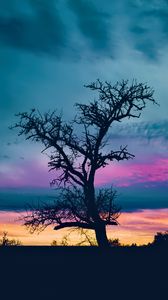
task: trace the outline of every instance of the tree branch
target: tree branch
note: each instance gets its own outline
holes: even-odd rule
[[[94,226],[90,224],[79,222],[66,222],[55,226],[54,229],[55,230],[64,229],[62,228],[71,227],[79,227],[85,229],[90,229],[94,230]]]

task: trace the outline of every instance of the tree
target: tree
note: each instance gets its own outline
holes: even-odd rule
[[[155,236],[154,235],[154,240],[152,244],[153,245],[165,247],[168,247],[168,231],[164,231],[166,232],[157,232]]]
[[[118,238],[114,239],[110,239],[109,242],[111,247],[121,247],[121,244]]]
[[[8,238],[8,234],[7,232],[3,232],[2,240],[1,238],[0,241],[0,246],[20,246],[21,244],[22,243],[18,240],[12,239],[11,240]]]
[[[84,87],[98,94],[98,98],[86,104],[76,103],[77,114],[71,123],[63,121],[62,116],[55,112],[42,114],[33,108],[29,113],[25,112],[17,114],[19,121],[11,128],[19,128],[19,135],[25,135],[26,139],[32,140],[36,142],[41,142],[44,146],[42,152],[50,150],[49,159],[49,166],[50,170],[55,170],[57,176],[52,183],[64,187],[61,191],[60,198],[52,205],[45,204],[32,212],[24,218],[25,225],[33,231],[39,228],[43,229],[50,224],[55,224],[54,230],[58,230],[67,227],[76,227],[94,230],[98,245],[105,247],[109,245],[106,233],[106,225],[118,225],[117,219],[119,215],[119,209],[115,203],[116,192],[112,189],[101,189],[97,192],[95,189],[95,176],[97,171],[115,160],[119,161],[132,159],[134,155],[128,152],[126,146],[122,146],[116,150],[107,151],[107,134],[111,126],[115,122],[120,122],[125,119],[134,118],[139,118],[143,110],[148,102],[156,103],[153,97],[154,90],[142,83],[138,83],[134,80],[131,84],[124,80],[113,85],[109,82],[103,82],[99,80]]]

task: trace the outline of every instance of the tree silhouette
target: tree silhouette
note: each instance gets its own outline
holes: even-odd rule
[[[94,230],[98,245],[105,247],[109,245],[106,233],[106,225],[117,225],[117,219],[119,215],[119,209],[115,203],[116,192],[112,189],[101,189],[97,192],[95,189],[95,176],[97,171],[115,160],[119,161],[132,159],[134,155],[128,152],[126,146],[122,146],[116,150],[107,151],[106,147],[107,143],[107,134],[112,124],[128,118],[139,118],[142,110],[146,107],[147,102],[157,103],[153,97],[153,89],[142,83],[138,83],[134,80],[131,84],[124,80],[113,85],[109,82],[103,82],[99,80],[84,87],[98,94],[98,98],[86,104],[76,103],[77,114],[71,123],[63,121],[62,116],[55,112],[42,114],[34,109],[29,113],[25,112],[17,114],[19,121],[12,128],[20,128],[19,135],[25,135],[27,139],[42,143],[45,146],[42,152],[50,150],[49,156],[50,160],[48,164],[50,169],[58,171],[57,176],[52,183],[64,187],[61,191],[60,198],[52,205],[45,204],[24,217],[25,224],[33,231],[39,228],[43,229],[50,224],[55,224],[54,230],[58,230],[67,227],[77,227]]]
[[[20,246],[21,244],[21,243],[19,240],[11,239],[11,241],[8,237],[8,232],[4,231],[3,234],[2,239],[0,239],[0,246]]]
[[[120,247],[121,245],[121,244],[118,238],[114,239],[109,239],[110,246],[113,247]]]
[[[164,231],[166,232],[157,232],[155,236],[154,235],[154,240],[152,244],[153,245],[155,246],[166,247],[168,248],[168,231]]]

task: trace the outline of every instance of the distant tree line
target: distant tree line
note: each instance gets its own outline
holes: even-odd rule
[[[122,245],[118,238],[110,239],[109,238],[109,243],[110,247],[153,247],[168,248],[168,231],[164,231],[166,232],[157,232],[152,242],[145,245],[138,246],[136,243],[132,243],[131,245]],[[81,229],[81,241],[78,243],[74,245],[77,246],[98,246],[96,239],[90,234],[88,230],[85,230]],[[62,242],[59,242],[55,240],[52,241],[51,246],[69,246],[71,243],[69,237],[70,233],[69,233],[65,235],[61,241]]]
[[[168,248],[168,231],[164,231],[166,232],[157,232],[154,238],[153,242],[142,246],[149,247],[159,247]],[[81,241],[76,244],[75,246],[80,246],[84,245],[93,246],[98,246],[96,239],[86,230],[81,229]],[[0,246],[20,246],[22,245],[21,241],[20,241],[16,239],[9,239],[8,236],[8,232],[3,232],[3,236],[0,240]],[[61,242],[59,242],[55,240],[52,241],[51,246],[68,246],[70,245],[70,241],[69,237],[70,233],[68,233],[62,238]],[[109,239],[109,245],[112,247],[138,247],[136,243],[134,243],[130,245],[126,245],[126,246],[121,244],[118,238],[114,238],[116,239]]]

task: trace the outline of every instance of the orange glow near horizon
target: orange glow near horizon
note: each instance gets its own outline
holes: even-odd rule
[[[120,226],[111,226],[107,228],[107,233],[109,238],[113,239],[117,237],[122,244],[129,244],[136,243],[137,245],[146,244],[153,241],[153,238],[156,232],[162,231],[166,231],[168,227],[168,209],[148,209],[139,211],[131,212],[123,212],[119,218]],[[64,229],[57,232],[53,230],[53,226],[46,228],[43,232],[39,233],[30,234],[17,220],[20,215],[15,212],[0,212],[0,238],[5,230],[8,232],[8,236],[11,240],[13,238],[21,241],[23,245],[50,245],[54,239],[59,244],[64,236],[71,232],[67,229]],[[70,244],[74,245],[80,242],[81,238],[78,231],[72,231],[68,238]]]

